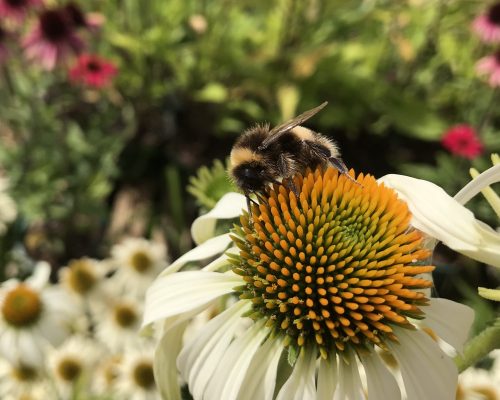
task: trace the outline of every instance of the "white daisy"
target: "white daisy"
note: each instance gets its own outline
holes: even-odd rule
[[[143,304],[134,298],[130,297],[114,298],[105,307],[95,313],[93,319],[96,325],[96,337],[108,347],[113,353],[120,352],[135,344],[138,340],[143,312]]]
[[[46,374],[43,368],[31,366],[24,364],[11,364],[5,360],[0,360],[0,398],[3,400],[17,400],[21,399],[32,400],[44,400],[51,397],[51,393],[46,380]]]
[[[99,396],[108,396],[112,398],[115,390],[115,386],[119,371],[119,367],[122,361],[122,355],[112,355],[108,354],[101,358],[92,378],[92,389],[95,394]]]
[[[362,399],[367,392],[370,399],[454,399],[458,375],[454,362],[426,332],[430,330],[443,341],[460,352],[473,319],[473,312],[469,307],[444,299],[428,299],[431,282],[424,277],[435,268],[428,264],[431,252],[423,246],[425,234],[477,259],[495,261],[493,255],[500,250],[500,235],[494,236],[466,210],[437,186],[407,177],[389,176],[383,181],[397,189],[397,193],[368,176],[358,175],[356,184],[331,169],[323,174],[317,171],[294,179],[301,198],[283,186],[275,186],[266,194],[267,202],[252,206],[251,216],[244,214],[233,234],[203,239],[200,245],[177,260],[160,275],[147,292],[144,325],[163,319],[166,330],[156,352],[155,373],[164,398],[180,399],[177,368],[195,400],[292,399]],[[185,343],[180,339],[190,320],[222,296],[233,294],[240,298]],[[199,271],[177,272],[189,261],[210,258],[231,246],[232,240],[237,245]],[[398,372],[387,367],[376,348],[386,350],[398,363]],[[241,196],[236,207],[245,208],[245,198]],[[288,358],[291,369],[282,358]]]
[[[153,369],[154,357],[154,347],[150,344],[143,344],[137,347],[129,349],[123,358],[122,362],[118,368],[118,374],[115,385],[117,398],[133,400],[160,400],[161,398],[156,386]]]
[[[96,303],[101,303],[106,301],[108,297],[107,293],[104,289],[105,276],[109,269],[97,260],[86,258],[80,259],[72,260],[68,265],[59,271],[60,282],[63,287],[80,301],[92,306]]]
[[[17,208],[15,203],[8,193],[7,193],[9,185],[8,181],[5,177],[0,177],[0,234],[5,233],[8,224],[14,221],[17,215]]]
[[[136,295],[142,298],[147,288],[162,269],[167,265],[166,256],[166,249],[164,245],[146,240],[141,238],[127,238],[121,243],[114,246],[111,251],[114,264],[117,270],[112,279],[117,288],[122,289],[125,293]]]
[[[495,400],[500,398],[500,350],[495,350],[490,353],[490,359],[492,360],[492,364],[489,369],[475,368],[472,367],[461,373],[459,377],[459,382],[456,400]]]
[[[21,363],[31,365],[44,365],[45,351],[52,346],[60,345],[70,333],[72,323],[79,314],[80,310],[70,296],[61,288],[48,283],[50,267],[46,262],[41,262],[36,265],[34,274],[23,282],[12,280],[3,283],[0,288],[0,353],[13,364]]]
[[[88,386],[91,374],[103,349],[98,343],[82,336],[72,336],[65,341],[61,346],[49,352],[48,357],[48,365],[49,371],[55,382],[60,399],[69,399],[77,393],[81,396],[88,390]]]

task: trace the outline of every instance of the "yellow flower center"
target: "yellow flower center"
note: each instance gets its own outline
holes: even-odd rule
[[[14,379],[18,381],[19,382],[31,382],[37,379],[38,375],[38,373],[36,369],[32,367],[25,365],[21,365],[13,367],[12,368],[11,373]]]
[[[136,272],[140,273],[144,273],[148,271],[152,267],[153,263],[153,262],[149,255],[142,251],[137,251],[132,254],[130,261],[132,267]]]
[[[242,276],[247,284],[239,288],[241,298],[253,300],[253,318],[266,318],[268,326],[287,337],[285,343],[295,346],[316,345],[325,359],[332,350],[344,351],[347,346],[358,350],[375,345],[385,348],[386,340],[398,341],[391,326],[395,325],[413,328],[407,318],[423,318],[423,312],[419,309],[429,301],[419,289],[430,287],[432,282],[415,276],[435,269],[424,262],[430,253],[422,245],[422,235],[409,225],[411,215],[405,203],[399,199],[394,191],[377,183],[373,177],[360,174],[356,179],[357,184],[330,167],[326,172],[316,171],[294,177],[294,183],[300,194],[298,199],[285,185],[274,185],[265,195],[265,202],[252,206],[251,217],[245,213],[241,218],[241,228],[236,228],[234,240],[240,250],[233,271]]]
[[[70,263],[68,267],[68,274],[66,280],[68,286],[75,292],[81,295],[84,295],[92,290],[95,286],[97,282],[97,278],[95,274],[90,261],[85,259],[75,260]]]
[[[138,320],[139,316],[135,308],[128,304],[117,304],[114,309],[114,319],[117,324],[118,325],[123,328],[129,328],[135,326]]]
[[[68,382],[73,382],[77,380],[80,376],[82,372],[82,365],[81,361],[75,358],[71,357],[67,357],[59,361],[57,368],[57,372],[61,379]]]
[[[42,312],[42,302],[38,293],[25,284],[20,284],[8,292],[5,297],[2,307],[2,313],[4,318],[7,323],[18,328],[29,326],[37,322]]]
[[[133,371],[133,378],[136,385],[146,390],[154,388],[155,382],[152,362],[145,360],[139,362],[134,366]]]

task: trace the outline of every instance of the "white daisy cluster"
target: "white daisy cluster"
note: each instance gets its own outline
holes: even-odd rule
[[[59,284],[49,284],[50,266],[46,263],[38,263],[32,276],[22,282],[15,280],[4,282],[0,288],[0,399],[82,399],[93,398],[145,400],[159,399],[153,372],[153,355],[157,335],[153,328],[145,332],[139,332],[143,314],[145,290],[167,264],[166,249],[165,245],[139,238],[128,238],[112,247],[110,259],[100,260],[85,258],[73,260],[59,271]]]

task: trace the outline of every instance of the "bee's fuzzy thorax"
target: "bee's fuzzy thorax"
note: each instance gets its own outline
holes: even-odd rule
[[[232,166],[237,166],[245,163],[249,163],[257,161],[257,162],[262,160],[262,156],[256,153],[247,147],[235,147],[231,152],[230,157],[230,161]]]

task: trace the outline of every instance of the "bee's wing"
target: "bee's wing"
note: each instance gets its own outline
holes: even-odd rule
[[[268,136],[262,143],[259,147],[259,150],[263,150],[285,133],[291,129],[301,124],[313,116],[326,106],[328,102],[326,101],[320,105],[312,109],[307,111],[296,117],[280,125],[275,127],[269,131]]]

